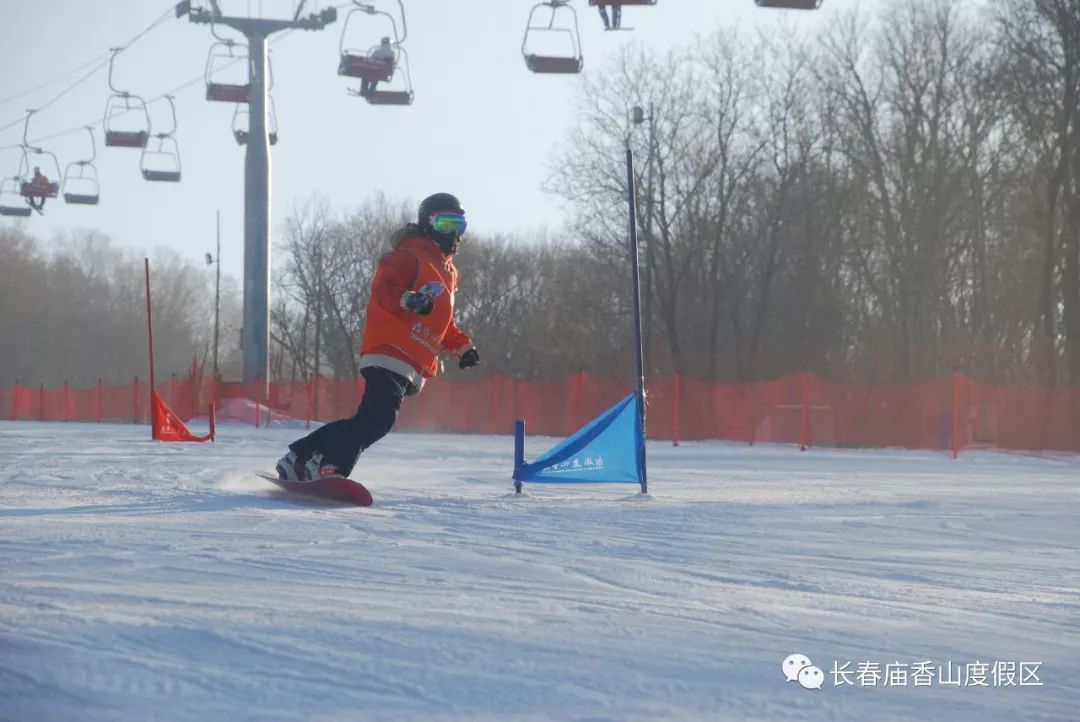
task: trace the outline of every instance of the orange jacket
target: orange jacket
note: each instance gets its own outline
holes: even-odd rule
[[[457,273],[452,257],[445,256],[439,247],[424,235],[418,226],[410,224],[395,234],[392,243],[395,249],[381,257],[373,281],[360,348],[361,355],[385,355],[403,361],[425,378],[435,377],[439,370],[439,354],[447,350],[456,355],[471,344],[471,338],[459,329],[453,321]],[[416,291],[429,282],[442,282],[446,290],[434,298],[434,308],[430,314],[420,315],[402,308],[402,297],[408,291]]]

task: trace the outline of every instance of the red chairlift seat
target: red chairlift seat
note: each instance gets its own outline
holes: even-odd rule
[[[371,57],[367,55],[357,55],[345,53],[341,57],[338,70],[339,75],[358,78],[374,82],[386,82],[392,78],[394,71],[394,63],[390,61]]]
[[[143,178],[148,181],[177,182],[181,181],[181,171],[177,170],[171,171],[142,168],[142,172]]]
[[[820,8],[823,0],[755,0],[757,6],[764,8],[802,10],[814,10]]]
[[[105,140],[105,145],[111,147],[136,148],[140,149],[145,148],[149,137],[149,132],[140,130],[138,131],[127,131],[111,130],[107,129],[104,134]]]
[[[249,103],[250,84],[239,85],[219,83],[208,83],[206,91],[206,99],[210,101],[236,103]]]
[[[30,206],[12,206],[0,205],[0,216],[13,217],[29,217],[32,213]]]
[[[545,74],[575,74],[581,72],[583,65],[583,58],[549,56],[527,55],[525,58],[528,69],[534,73]]]
[[[413,102],[414,96],[413,91],[409,90],[374,90],[363,96],[369,104],[374,105],[399,105],[397,106],[409,105]]]
[[[65,192],[63,197],[66,203],[74,205],[99,205],[99,194],[82,194]]]
[[[20,193],[23,197],[30,198],[56,198],[59,194],[60,184],[57,182],[40,183],[31,181],[22,181],[20,184]]]

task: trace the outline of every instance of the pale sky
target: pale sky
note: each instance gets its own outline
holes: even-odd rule
[[[280,141],[272,150],[272,221],[275,234],[295,205],[315,194],[323,194],[336,209],[347,210],[378,190],[417,201],[431,192],[457,193],[468,213],[471,230],[488,233],[545,227],[556,233],[568,217],[561,199],[543,193],[540,186],[550,174],[550,158],[572,124],[578,77],[533,75],[525,67],[520,48],[531,0],[405,0],[415,103],[409,107],[375,107],[345,93],[359,82],[335,74],[344,16],[321,32],[296,31],[270,46]],[[99,206],[68,206],[59,198],[48,202],[45,215],[19,221],[40,238],[49,239],[57,231],[85,228],[106,232],[117,245],[147,250],[164,245],[201,264],[204,252],[214,250],[214,216],[222,210],[222,271],[240,280],[243,267],[243,150],[231,136],[233,105],[206,101],[202,76],[212,38],[209,27],[171,17],[117,57],[116,84],[150,100],[194,79],[201,79],[176,95],[183,180],[178,184],[145,182],[139,172],[139,151],[104,147],[100,124],[108,92],[106,68],[33,118],[30,141],[95,122],[102,201]],[[159,0],[5,0],[0,39],[0,128],[19,120],[26,110],[44,103],[85,73],[63,74],[125,43],[173,5]],[[816,13],[756,9],[753,0],[661,0],[653,7],[626,7],[622,22],[634,31],[605,33],[596,11],[583,0],[572,0],[578,14],[586,74],[600,72],[623,43],[641,42],[660,51],[691,43],[696,36],[733,23],[747,32],[788,23],[809,33],[854,7],[871,12],[890,0],[827,0]],[[220,0],[224,13],[283,17],[296,5],[289,0]],[[59,155],[61,167],[88,154],[89,138],[83,129],[40,144]],[[12,176],[19,166],[22,124],[0,131],[0,176]],[[350,28],[351,46],[377,42],[383,31],[365,15]],[[160,100],[149,105],[156,128],[167,123],[168,104]],[[396,0],[369,0],[382,9],[396,10]],[[24,91],[59,77],[63,80],[23,96]],[[304,13],[332,4],[324,0],[307,4]]]

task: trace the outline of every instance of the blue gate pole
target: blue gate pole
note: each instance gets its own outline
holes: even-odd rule
[[[638,256],[638,246],[636,216],[636,197],[633,161],[633,153],[628,140],[626,147],[627,194],[629,214],[629,243],[631,259],[633,290],[633,312],[635,328],[636,369],[637,377],[637,400],[639,424],[638,450],[641,473],[641,493],[647,493],[646,441],[645,382],[642,337],[642,328],[640,294],[640,276]]]
[[[519,470],[524,463],[524,448],[525,422],[522,420],[516,420],[514,427],[514,473],[513,473],[515,492],[519,495],[522,491],[522,481],[517,478],[517,474]]]

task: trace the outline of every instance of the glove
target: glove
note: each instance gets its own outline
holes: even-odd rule
[[[408,311],[422,315],[426,315],[432,312],[434,305],[433,297],[428,294],[410,291],[408,291],[403,294],[401,301],[402,308]]]
[[[479,354],[476,348],[474,347],[464,352],[460,357],[459,362],[459,368],[464,369],[470,368],[477,365],[479,362]]]

